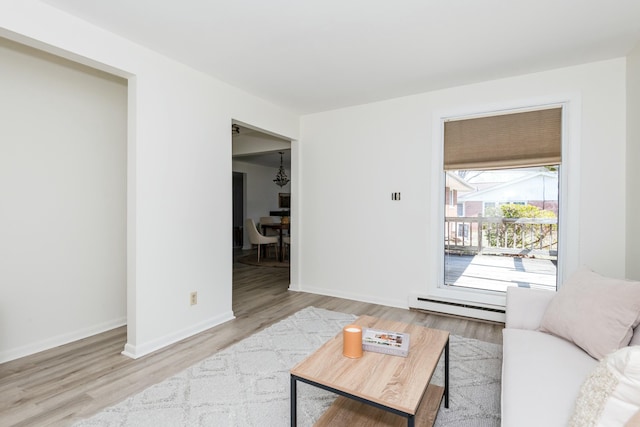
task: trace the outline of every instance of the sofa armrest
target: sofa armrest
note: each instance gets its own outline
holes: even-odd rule
[[[506,312],[506,328],[513,328],[520,329],[535,330],[539,327],[547,307],[552,298],[555,296],[556,292],[526,288],[512,287],[507,287]]]

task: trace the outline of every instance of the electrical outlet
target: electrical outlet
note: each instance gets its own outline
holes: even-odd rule
[[[190,304],[192,305],[196,305],[197,303],[197,292],[191,292],[190,295]]]

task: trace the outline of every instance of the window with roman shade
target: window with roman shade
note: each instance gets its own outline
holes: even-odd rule
[[[499,113],[489,116],[450,119],[444,122],[443,148],[443,167],[445,192],[456,192],[456,200],[460,207],[444,206],[444,272],[443,285],[483,292],[487,291],[504,292],[508,286],[525,286],[542,289],[555,290],[557,285],[559,180],[562,145],[562,107],[554,107],[524,111]],[[454,181],[465,185],[453,186]]]

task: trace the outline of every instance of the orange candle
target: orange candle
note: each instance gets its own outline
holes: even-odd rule
[[[351,324],[344,327],[343,330],[343,355],[350,358],[359,358],[363,355],[362,342],[362,330],[360,326]]]

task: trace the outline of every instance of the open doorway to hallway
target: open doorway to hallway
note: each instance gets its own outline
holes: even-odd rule
[[[287,139],[247,125],[233,122],[231,126],[232,139],[233,201],[233,262],[263,268],[262,277],[271,269],[273,274],[282,274],[283,270],[290,271],[290,245],[291,155],[291,141]]]

